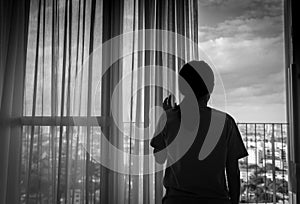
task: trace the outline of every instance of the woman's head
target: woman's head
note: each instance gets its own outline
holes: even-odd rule
[[[214,85],[214,75],[212,70],[208,64],[206,62],[202,61],[192,61],[183,65],[183,66],[179,72],[180,77],[179,82],[179,87],[180,91],[183,95],[187,96],[191,95],[191,91],[192,91],[198,99],[200,98],[204,98],[208,96],[212,93]],[[186,86],[186,83],[183,83],[182,80],[185,80],[192,89],[192,90],[190,90],[190,88]]]

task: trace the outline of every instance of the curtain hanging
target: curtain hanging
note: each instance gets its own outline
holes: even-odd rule
[[[0,134],[1,138],[0,147],[0,186],[0,203],[18,203],[20,191],[19,185],[20,165],[21,138],[22,132],[19,120],[22,115],[24,77],[26,62],[26,52],[28,31],[29,1],[13,1],[1,1],[0,6],[1,23],[0,40]]]
[[[160,115],[152,108],[160,105],[162,100],[173,91],[179,101],[180,96],[177,90],[177,79],[175,74],[186,61],[199,58],[198,48],[190,44],[189,40],[198,43],[198,0],[121,0],[107,0],[102,1],[90,0],[52,0],[31,0],[29,17],[22,20],[29,20],[27,49],[22,52],[26,59],[26,63],[24,87],[20,85],[21,79],[17,78],[1,84],[2,96],[6,96],[7,85],[18,87],[16,91],[17,97],[11,99],[18,107],[21,125],[14,135],[18,136],[20,145],[14,146],[21,158],[16,167],[20,166],[20,170],[12,173],[16,173],[20,190],[12,190],[21,203],[141,203],[160,203],[164,192],[162,185],[163,172],[146,173],[150,168],[155,172],[159,167],[150,159],[136,160],[134,155],[147,155],[152,153],[149,142],[154,131],[154,124]],[[145,28],[170,31],[188,38],[184,41],[169,37],[154,31],[145,32]],[[1,148],[3,161],[14,155],[11,150]],[[167,75],[159,66],[167,67],[175,72],[171,75]],[[167,90],[158,87],[148,86],[148,84],[163,84]],[[113,147],[125,153],[120,155],[111,151]],[[123,171],[123,173],[113,170],[110,166]],[[6,178],[6,172],[1,172],[1,177]],[[117,39],[121,34],[128,37]],[[170,53],[160,52],[166,48]],[[180,59],[171,52],[184,57]],[[150,46],[155,50],[144,50]],[[4,106],[2,97],[1,111]],[[116,61],[114,56],[121,56]],[[130,55],[122,56],[123,52]],[[114,110],[115,116],[110,110]],[[2,195],[6,195],[4,189]],[[111,147],[106,144],[107,140]],[[24,32],[23,37],[27,36]]]

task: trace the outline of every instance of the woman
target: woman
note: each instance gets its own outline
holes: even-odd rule
[[[180,75],[179,86],[180,91],[185,97],[179,106],[171,107],[172,95],[164,100],[163,107],[166,112],[166,118],[159,120],[156,133],[151,141],[151,145],[154,149],[155,161],[162,164],[167,160],[167,166],[163,180],[163,184],[166,189],[166,193],[163,199],[163,204],[191,203],[224,204],[235,204],[239,203],[240,189],[240,176],[238,164],[238,159],[248,155],[235,121],[229,114],[216,110],[207,106],[207,103],[210,98],[214,85],[214,77],[213,72],[207,63],[203,61],[193,61],[184,65],[178,74]],[[176,161],[174,161],[174,153],[170,151],[169,145],[174,142],[180,131],[180,125],[187,127],[196,120],[192,120],[188,121],[182,117],[185,107],[190,107],[193,96],[196,98],[197,104],[199,110],[193,110],[186,115],[193,115],[193,111],[199,114],[200,122],[193,127],[196,131],[196,135],[188,150]],[[201,149],[205,148],[203,145],[208,137],[212,137],[208,132],[215,115],[224,116],[223,123],[217,124],[222,128],[219,136],[214,146],[209,155],[204,158],[200,159],[199,153]],[[180,143],[174,145],[179,149],[181,148]],[[188,141],[190,136],[186,136]]]

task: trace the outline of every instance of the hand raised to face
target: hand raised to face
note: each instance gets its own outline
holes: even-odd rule
[[[165,111],[172,108],[174,108],[178,105],[175,103],[175,99],[174,95],[170,94],[169,96],[164,99],[163,104],[163,108]]]

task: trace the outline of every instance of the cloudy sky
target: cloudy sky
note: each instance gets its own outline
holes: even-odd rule
[[[239,122],[286,122],[286,111],[284,63],[283,13],[283,5],[281,0],[200,0],[200,27],[199,31],[200,37],[200,46],[212,60],[221,76],[225,88],[227,100],[227,111]]]

